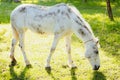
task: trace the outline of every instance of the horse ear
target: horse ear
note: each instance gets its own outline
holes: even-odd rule
[[[99,49],[100,47],[99,41],[98,37],[95,38],[96,44],[98,47]]]
[[[96,44],[99,43],[99,40],[97,36],[95,39]]]

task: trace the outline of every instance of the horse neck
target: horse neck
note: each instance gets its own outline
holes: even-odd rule
[[[92,44],[93,45],[94,45],[96,41],[94,40],[96,40],[94,34],[90,34],[88,38],[87,36],[86,40],[85,38],[83,42],[86,50],[90,48]]]
[[[86,43],[91,41],[92,39],[94,42],[95,38],[94,34],[91,29],[91,32],[88,32],[87,36],[84,37],[84,41],[82,42]]]
[[[88,28],[89,27],[85,28],[83,27],[85,26],[74,26],[72,29],[76,36],[84,42],[84,43],[90,40],[94,40],[95,38],[95,37],[90,27]],[[80,31],[81,30],[83,31]]]
[[[85,46],[87,46],[91,44],[95,41],[95,37],[93,32],[92,31],[92,30],[89,25],[85,28],[84,27],[84,26],[79,27],[81,26],[74,26],[73,29],[76,36],[84,42]],[[83,29],[84,28],[83,32],[86,34],[84,36],[81,31],[80,33],[79,30],[79,29]]]

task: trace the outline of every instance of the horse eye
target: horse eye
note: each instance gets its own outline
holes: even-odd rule
[[[99,54],[98,50],[97,50],[93,52],[97,53],[95,54]]]

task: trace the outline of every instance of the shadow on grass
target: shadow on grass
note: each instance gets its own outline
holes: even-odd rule
[[[104,74],[101,72],[95,71],[93,72],[93,76],[92,80],[106,80],[106,78]]]
[[[76,68],[73,68],[70,70],[71,74],[71,80],[77,80],[76,73],[75,74]]]
[[[75,74],[76,68],[72,68],[70,71],[71,75],[71,80],[77,80],[76,73]],[[50,75],[53,80],[57,80],[59,78],[55,78],[55,77],[51,71],[51,69],[47,68],[49,69],[45,69],[48,74]]]
[[[24,75],[26,74],[26,73],[29,69],[29,67],[25,67],[21,73],[19,74],[21,75],[17,75],[17,74],[14,69],[14,66],[10,66],[10,71],[11,79],[9,80],[23,80],[30,79]]]

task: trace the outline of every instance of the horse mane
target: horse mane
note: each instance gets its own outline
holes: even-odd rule
[[[77,19],[79,17],[83,21],[83,23],[88,29],[92,35],[93,37],[95,37],[93,31],[92,31],[91,27],[87,21],[82,17],[81,13],[79,11],[76,7],[70,4],[70,5],[67,6],[74,12]],[[79,16],[77,17],[77,16]],[[79,20],[80,21],[80,20]]]

